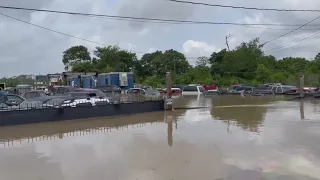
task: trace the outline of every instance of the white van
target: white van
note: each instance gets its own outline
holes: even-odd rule
[[[206,90],[200,85],[187,85],[189,86],[185,86],[182,91],[182,95],[199,95],[203,94]]]

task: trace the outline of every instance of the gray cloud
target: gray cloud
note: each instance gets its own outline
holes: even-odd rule
[[[122,16],[148,17],[149,18],[170,19],[185,20],[193,16],[194,14],[195,7],[193,6],[181,4],[172,3],[160,0],[144,0],[130,1],[128,0],[123,2],[118,11],[118,14]],[[142,23],[130,22],[129,24],[132,28],[136,29],[140,29],[145,27],[147,25],[151,25],[146,23]]]
[[[130,50],[147,52],[150,48],[163,50],[171,48],[185,52],[187,56],[198,55],[209,55],[208,49],[218,49],[225,48],[225,35],[232,34],[233,36],[230,42],[231,47],[235,47],[239,43],[260,36],[261,42],[265,42],[289,31],[278,31],[267,29],[251,28],[231,26],[197,25],[180,25],[119,21],[108,19],[66,15],[38,12],[7,10],[0,9],[3,13],[49,28],[76,36],[110,45],[118,44],[122,47]],[[0,0],[0,5],[61,10],[68,11],[142,17],[185,20],[187,19],[207,21],[226,22],[302,24],[314,18],[318,13],[294,13],[272,12],[217,8],[186,5],[159,0],[122,0],[116,1],[94,0],[70,0],[66,1],[56,0],[35,0],[31,1],[11,0]],[[20,74],[43,74],[63,71],[63,65],[61,61],[62,52],[70,46],[82,44],[86,46],[92,51],[97,44],[86,42],[51,32],[0,16],[0,76],[10,76]],[[292,9],[313,9],[320,6],[320,1],[314,0],[275,0],[263,1],[249,0],[245,1],[237,0],[219,0],[215,1],[207,0],[203,2],[231,5],[238,5],[256,7],[272,7]],[[309,58],[313,57],[318,53],[317,44],[319,39],[315,36],[296,47],[271,54],[278,57],[291,56],[301,56]],[[285,45],[311,31],[298,31],[267,45],[264,50],[271,49],[279,45]],[[190,47],[187,53],[182,45],[188,42],[196,42],[193,44],[207,44],[202,47]],[[289,28],[287,27],[271,27],[275,28]],[[320,20],[314,23],[320,24]]]

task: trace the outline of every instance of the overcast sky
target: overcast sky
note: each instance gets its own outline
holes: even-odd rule
[[[225,48],[225,36],[231,33],[230,48],[233,48],[241,42],[246,41],[259,36],[262,43],[287,32],[290,27],[263,27],[255,28],[224,25],[191,25],[144,23],[112,20],[108,19],[39,12],[8,10],[0,9],[0,12],[26,21],[52,29],[76,36],[110,45],[118,45],[122,48],[140,52],[150,52],[156,50],[177,49],[189,57],[200,56],[208,56],[213,52]],[[0,5],[24,7],[90,13],[169,19],[227,22],[264,23],[303,24],[320,15],[319,13],[273,12],[209,7],[181,4],[160,0],[30,0],[0,0]],[[62,52],[71,46],[81,44],[87,46],[92,52],[96,44],[83,41],[58,34],[35,27],[4,17],[0,15],[0,77],[24,74],[43,74],[59,72],[63,72]],[[314,9],[320,6],[320,0],[271,0],[267,1],[247,0],[202,0],[201,2],[213,3],[217,4],[272,8],[303,9]],[[309,59],[314,57],[319,51],[318,47],[319,37],[315,36],[295,47],[285,49],[271,54],[279,58],[286,56],[301,56]],[[305,29],[268,44],[263,48],[267,51],[280,45],[290,45],[291,41],[304,37],[317,30],[317,27],[306,27],[310,30]],[[194,59],[190,59],[190,63],[194,63]],[[320,25],[320,20],[314,23]],[[273,30],[283,28],[287,30]]]

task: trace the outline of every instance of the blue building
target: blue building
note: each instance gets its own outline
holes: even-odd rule
[[[99,74],[98,77],[97,82],[98,86],[114,85],[118,86],[122,89],[126,89],[133,88],[134,86],[134,80],[133,73],[131,72],[109,72],[111,73],[107,73]]]
[[[88,75],[81,75],[79,76],[75,76],[67,77],[67,86],[71,86],[85,88],[95,88],[96,86],[95,80],[94,76]]]

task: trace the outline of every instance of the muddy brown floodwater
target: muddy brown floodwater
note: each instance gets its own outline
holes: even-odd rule
[[[175,99],[175,107],[204,107],[200,109],[183,109],[170,112],[159,112],[130,116],[30,125],[0,128],[0,175],[3,180],[131,180],[261,180],[275,179],[290,180],[311,180],[320,179],[320,104],[316,101],[284,101],[280,98],[262,97],[251,97],[208,97]]]

